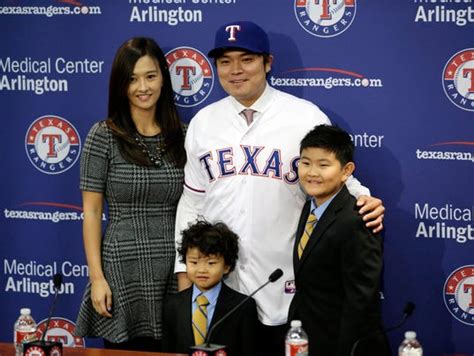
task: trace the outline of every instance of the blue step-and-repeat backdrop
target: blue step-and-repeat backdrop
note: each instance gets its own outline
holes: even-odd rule
[[[404,327],[389,336],[394,351],[401,340],[404,329],[416,330],[427,355],[474,355],[474,231],[473,227],[474,99],[474,5],[472,0],[129,0],[0,0],[0,102],[2,107],[0,138],[1,175],[0,220],[0,341],[10,342],[20,307],[29,306],[43,329],[53,295],[52,274],[62,273],[65,278],[51,332],[70,346],[99,346],[98,340],[76,338],[72,336],[79,305],[88,276],[82,241],[82,214],[79,181],[79,158],[87,132],[92,124],[106,116],[108,78],[112,60],[118,46],[128,38],[143,35],[155,38],[167,53],[178,105],[184,122],[189,122],[199,109],[223,96],[213,64],[206,55],[213,44],[214,32],[221,24],[239,19],[255,21],[268,31],[275,60],[267,81],[274,87],[315,102],[336,123],[351,132],[357,148],[357,170],[355,174],[386,206],[384,241],[385,259],[383,301],[384,321],[387,326],[397,323],[407,300],[416,302],[416,312]],[[184,75],[175,69],[178,62],[195,68]]]

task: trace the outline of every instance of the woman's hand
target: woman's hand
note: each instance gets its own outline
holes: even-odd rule
[[[112,293],[108,283],[105,279],[101,279],[91,283],[91,298],[93,306],[97,313],[105,317],[112,317],[111,310],[112,312]]]

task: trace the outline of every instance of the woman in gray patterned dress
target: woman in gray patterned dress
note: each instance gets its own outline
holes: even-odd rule
[[[106,347],[112,348],[159,351],[162,332],[162,307],[165,296],[175,285],[173,271],[175,254],[174,231],[176,206],[182,191],[185,158],[183,130],[174,103],[170,76],[163,52],[151,38],[133,38],[122,45],[117,52],[112,66],[109,88],[108,120],[94,124],[87,137],[81,159],[81,173],[80,188],[82,192],[84,213],[83,234],[86,255],[89,268],[89,280],[79,314],[75,333],[80,336],[102,337]],[[108,204],[109,219],[103,238],[101,231],[101,224],[104,201]]]

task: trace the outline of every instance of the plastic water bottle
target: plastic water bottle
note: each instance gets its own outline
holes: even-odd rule
[[[405,339],[400,345],[398,353],[399,356],[421,356],[423,355],[423,351],[421,345],[417,339],[416,338],[416,332],[412,331],[409,331],[405,332]]]
[[[14,333],[15,355],[18,356],[23,356],[23,344],[37,340],[36,335],[37,325],[31,315],[31,310],[28,308],[21,308],[19,317],[16,321],[14,325]]]
[[[301,321],[297,320],[293,320],[291,323],[291,327],[288,332],[286,336],[285,343],[285,356],[308,356],[308,337],[305,331],[303,330]]]

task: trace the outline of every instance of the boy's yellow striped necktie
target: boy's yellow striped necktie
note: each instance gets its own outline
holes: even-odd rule
[[[317,218],[312,212],[308,217],[303,234],[299,242],[298,247],[298,256],[300,259],[312,233],[314,229],[314,227],[317,221]]]
[[[200,345],[204,343],[207,332],[207,305],[209,305],[208,299],[202,294],[196,298],[197,305],[198,305],[196,309],[193,314],[192,319],[193,332],[195,341],[195,345]]]

